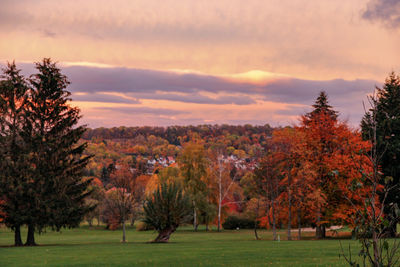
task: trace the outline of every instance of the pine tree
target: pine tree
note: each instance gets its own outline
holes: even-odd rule
[[[85,126],[76,126],[80,117],[78,108],[69,106],[70,94],[66,89],[69,83],[67,79],[50,59],[45,59],[40,63],[36,63],[36,68],[39,72],[29,78],[32,89],[32,93],[28,117],[30,123],[29,127],[31,134],[29,141],[32,156],[31,163],[34,168],[32,172],[32,181],[29,185],[28,191],[28,199],[29,211],[26,215],[28,228],[28,235],[26,245],[35,245],[34,230],[40,231],[45,227],[49,226],[58,231],[63,227],[77,227],[82,220],[85,214],[93,208],[85,205],[84,199],[89,193],[88,186],[92,180],[82,181],[84,169],[90,157],[82,155],[87,143],[78,143],[85,130]]]
[[[338,112],[334,110],[332,106],[328,104],[328,97],[325,91],[321,91],[318,97],[315,102],[316,103],[312,105],[313,109],[311,112],[306,114],[305,117],[309,120],[315,119],[318,115],[323,114],[329,115],[332,119],[336,121],[338,116]]]
[[[371,119],[375,117],[376,123],[376,141],[377,153],[383,157],[380,160],[382,176],[382,184],[386,186],[386,188],[393,188],[389,193],[386,200],[386,203],[400,205],[399,183],[400,181],[400,166],[399,162],[400,156],[400,76],[396,75],[392,72],[386,80],[382,88],[377,88],[377,93],[375,101],[376,108],[375,111],[371,109],[364,117],[361,123],[362,132],[364,140],[369,140],[372,132]],[[390,235],[395,237],[396,233],[396,223],[394,223]],[[385,183],[384,180],[388,177],[392,178],[390,183]],[[388,213],[391,209],[388,204],[388,209],[384,211]],[[376,114],[372,114],[372,112],[376,112]]]
[[[0,208],[3,212],[3,222],[14,231],[15,235],[14,242],[15,246],[22,246],[20,227],[25,224],[26,200],[26,184],[28,180],[29,165],[26,164],[27,152],[27,147],[23,140],[26,123],[26,113],[28,94],[29,90],[26,82],[24,78],[16,67],[15,63],[8,63],[7,68],[3,70],[4,74],[0,83],[0,185],[0,196],[3,200]]]

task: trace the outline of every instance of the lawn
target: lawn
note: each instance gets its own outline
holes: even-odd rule
[[[268,231],[261,231],[262,240],[254,240],[253,232],[249,230],[210,232],[202,230],[195,232],[188,227],[184,227],[173,234],[169,244],[155,244],[147,243],[157,235],[152,231],[138,232],[129,227],[127,235],[128,243],[121,244],[121,230],[109,231],[102,228],[90,228],[86,225],[77,229],[64,230],[60,233],[49,231],[37,237],[37,242],[41,245],[36,247],[10,247],[13,241],[13,233],[4,228],[0,228],[0,266],[124,266],[245,266],[346,266],[344,260],[338,257],[340,250],[339,241],[334,239],[324,240],[284,241],[285,233],[280,231],[281,242],[272,241],[272,234]],[[347,246],[350,242],[355,249],[357,243],[350,240],[343,240],[342,243]],[[23,232],[24,240],[26,235],[26,228]]]

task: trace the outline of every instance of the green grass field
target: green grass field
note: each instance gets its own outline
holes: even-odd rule
[[[102,228],[95,229],[83,225],[80,229],[64,230],[60,233],[49,231],[41,235],[37,235],[36,239],[40,246],[34,247],[11,247],[13,240],[13,233],[4,228],[0,228],[0,266],[140,266],[282,266],[346,266],[344,260],[339,258],[340,246],[338,240],[333,239],[319,241],[315,240],[293,241],[283,241],[286,237],[283,231],[279,232],[282,242],[272,241],[272,233],[268,231],[260,231],[263,240],[256,241],[252,231],[248,230],[213,232],[200,231],[194,232],[188,227],[184,227],[173,234],[169,244],[157,244],[147,243],[157,235],[154,231],[138,232],[129,227],[127,235],[128,243],[121,244],[121,230],[109,231]],[[349,240],[342,240],[342,244],[347,246],[350,242],[355,250],[358,243]],[[24,228],[23,236],[25,240],[26,232]]]

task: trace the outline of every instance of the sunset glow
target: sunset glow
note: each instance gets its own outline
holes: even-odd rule
[[[40,61],[45,56],[57,61],[71,81],[70,89],[74,101],[83,111],[83,120],[91,127],[128,125],[155,125],[221,123],[243,124],[247,123],[281,125],[297,122],[295,117],[305,112],[319,91],[326,90],[334,106],[354,125],[358,124],[363,111],[362,99],[383,81],[389,72],[399,70],[400,54],[398,50],[400,26],[392,16],[380,17],[384,6],[379,0],[323,1],[250,1],[245,5],[240,1],[156,1],[62,1],[18,1],[4,0],[0,10],[0,56],[1,64],[14,60],[25,74],[33,73],[32,62]],[[398,10],[398,6],[393,6],[388,12]]]

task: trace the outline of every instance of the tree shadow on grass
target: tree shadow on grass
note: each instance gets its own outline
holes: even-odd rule
[[[150,244],[151,245],[164,244],[168,245],[169,244],[173,244],[188,243],[186,242],[175,242],[177,241],[162,242],[156,243],[158,242],[153,242],[153,240],[148,240],[150,241],[127,242],[125,243],[113,241],[103,242],[91,242],[69,243],[66,244],[62,243],[53,243],[39,244],[36,246],[24,246],[4,245],[0,245],[0,248],[34,248],[39,247],[37,248],[44,247],[66,247],[83,246],[92,245],[90,246],[105,245],[124,245],[128,246],[131,245],[142,245],[146,244],[146,245]]]

